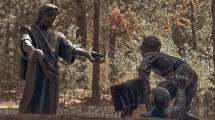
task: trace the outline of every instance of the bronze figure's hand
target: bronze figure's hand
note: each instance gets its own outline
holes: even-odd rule
[[[35,50],[31,50],[29,55],[29,59],[35,62],[39,60],[40,59],[42,59],[44,55],[42,50],[38,49],[33,49]]]
[[[173,84],[174,84],[176,88],[181,89],[186,89],[188,80],[187,76],[179,75],[175,75],[173,82]]]
[[[104,57],[105,56],[96,52],[93,52],[93,51],[89,53],[89,57],[88,58],[91,62],[96,63],[104,63],[105,62]]]

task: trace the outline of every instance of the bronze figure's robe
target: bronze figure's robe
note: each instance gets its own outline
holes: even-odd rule
[[[73,63],[75,59],[73,54],[73,50],[77,47],[71,44],[71,42],[67,40],[63,34],[57,31],[50,29],[45,35],[43,32],[37,25],[32,25],[30,26],[25,26],[21,27],[20,32],[26,31],[28,35],[22,35],[20,39],[21,58],[20,75],[21,79],[25,80],[25,86],[23,95],[19,105],[19,113],[31,113],[52,114],[56,114],[57,110],[58,102],[58,68],[57,64],[58,62],[58,56],[69,63]],[[44,54],[44,58],[43,58],[38,61],[34,62],[30,60],[28,54],[24,49],[23,42],[26,40],[30,40],[34,48],[42,50]]]

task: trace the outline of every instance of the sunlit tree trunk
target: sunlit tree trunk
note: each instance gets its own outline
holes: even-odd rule
[[[215,0],[212,0],[211,12],[212,14],[212,34],[213,48],[213,58],[214,70],[215,72]],[[214,74],[214,79],[212,81],[214,85],[214,89],[215,87],[215,76]],[[214,108],[215,106],[215,93],[214,96],[214,102],[213,100],[214,104]],[[215,117],[215,111],[213,111],[214,115]]]
[[[95,63],[93,64],[93,68],[92,85],[92,94],[91,99],[92,97],[92,103],[96,105],[99,105],[100,101],[100,90],[99,86],[100,76],[100,65]],[[99,30],[100,24],[99,25],[100,19],[100,0],[94,0],[94,34],[93,47],[93,51],[98,52],[99,52],[99,38],[100,28]]]
[[[193,4],[190,4],[191,8],[191,14],[190,19],[191,17],[190,21],[191,19],[191,26],[192,34],[192,38],[190,42],[191,42],[190,45],[192,48],[192,49],[196,49],[197,45],[196,34],[195,23],[194,12],[194,8]]]
[[[5,80],[7,84],[7,88],[9,95],[8,97],[10,97],[11,89],[11,81],[12,83],[10,72],[11,74],[11,68],[10,66],[11,62],[10,64],[11,59],[10,54],[10,43],[11,45],[10,36],[10,22],[9,17],[7,23],[6,38],[6,42],[4,47],[5,59],[5,66],[6,64],[5,69],[6,67],[5,72]]]
[[[56,4],[56,0],[50,0],[49,2],[52,4]]]
[[[116,34],[110,34],[109,47],[108,55],[109,59],[113,60],[115,55],[114,52],[115,52],[116,42]]]
[[[81,38],[81,43],[83,48],[87,47],[86,46],[87,34],[87,24],[86,11],[86,7],[84,2],[86,1],[84,0],[76,0],[77,9],[76,18],[78,28],[76,32],[76,38]]]
[[[109,45],[108,43],[109,47],[108,52],[109,66],[110,71],[109,75],[109,79],[112,84],[113,84],[115,83],[117,78],[116,77],[118,73],[116,66],[114,62],[115,56],[116,42],[117,35],[111,32],[109,33],[111,33],[110,36]]]

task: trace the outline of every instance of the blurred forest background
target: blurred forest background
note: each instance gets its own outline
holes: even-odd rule
[[[215,115],[215,76],[214,72],[215,52],[213,50],[215,46],[215,13],[215,0],[36,0],[0,0],[0,80],[0,107],[14,107],[6,104],[14,103],[16,108],[22,94],[25,81],[19,80],[19,29],[22,25],[34,23],[36,18],[39,7],[45,3],[52,3],[59,7],[60,12],[54,26],[55,29],[64,33],[71,42],[80,46],[88,50],[93,50],[104,54],[106,62],[100,65],[91,63],[87,60],[80,57],[74,64],[70,65],[61,60],[59,64],[61,77],[60,82],[60,106],[68,106],[74,104],[82,104],[89,105],[94,104],[99,105],[112,105],[109,89],[110,85],[122,82],[137,77],[137,73],[136,68],[140,65],[141,57],[139,47],[143,37],[150,35],[156,36],[161,40],[162,46],[162,52],[179,57],[189,63],[197,72],[199,76],[199,86],[197,92],[193,101],[191,110],[193,114],[209,119],[213,119]],[[153,74],[151,77],[151,85],[156,86],[158,80],[162,78]]]

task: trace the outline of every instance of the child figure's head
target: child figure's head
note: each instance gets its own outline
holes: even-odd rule
[[[141,47],[140,45],[141,54],[144,55],[145,53],[152,52],[159,52],[161,47],[161,43],[157,37],[152,36],[149,36],[145,37],[143,41]]]
[[[150,103],[153,110],[159,111],[161,111],[159,112],[164,111],[169,107],[171,99],[170,93],[164,88],[160,87],[156,87],[152,89],[151,92],[149,96]]]

